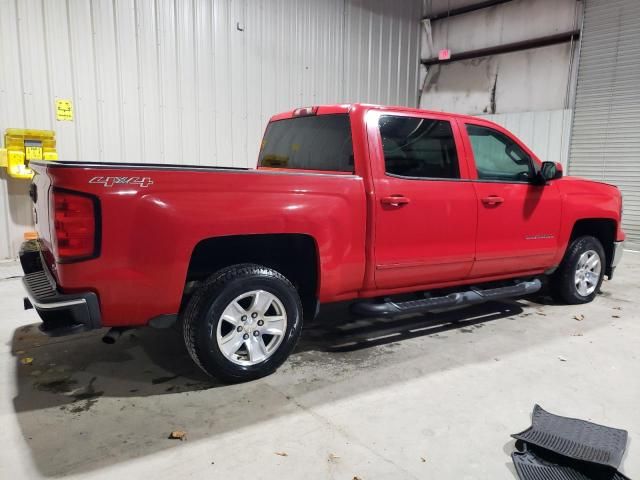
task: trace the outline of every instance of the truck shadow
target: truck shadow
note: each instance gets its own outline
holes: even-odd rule
[[[49,338],[38,332],[37,323],[19,328],[13,333],[12,350],[18,361],[17,376],[19,391],[14,403],[17,412],[54,407],[60,407],[102,397],[137,397],[195,391],[226,386],[220,382],[207,376],[194,364],[184,346],[181,334],[177,329],[159,330],[148,328],[126,331],[115,345],[106,345],[100,340],[105,331],[94,332],[59,338]],[[465,333],[490,321],[520,314],[524,311],[518,302],[504,303],[494,302],[451,311],[408,316],[401,318],[360,318],[350,315],[347,304],[328,305],[314,322],[304,328],[302,336],[293,355],[305,352],[338,352],[347,353],[423,336],[437,336],[447,331],[459,329]],[[30,362],[26,365],[20,364],[25,357]]]
[[[517,315],[523,312],[522,306],[516,302],[492,302],[484,304],[432,313],[393,318],[359,318],[350,314],[348,304],[328,305],[313,323],[306,328],[296,351],[315,350],[322,350],[330,352],[350,352],[423,336],[428,335],[436,336],[450,330],[460,329],[464,333],[468,333],[468,328],[481,328],[483,324],[498,319]]]
[[[397,319],[360,319],[351,317],[345,305],[333,305],[326,308],[318,319],[306,328],[294,354],[276,374],[254,382],[227,386],[209,378],[192,363],[177,330],[142,329],[128,332],[114,345],[105,345],[99,339],[104,332],[94,332],[63,338],[47,338],[40,334],[35,324],[16,329],[12,341],[12,352],[16,358],[16,393],[14,405],[18,421],[37,467],[43,475],[52,476],[89,471],[173,447],[177,443],[166,439],[172,429],[187,429],[190,441],[225,434],[300,409],[297,397],[313,398],[312,404],[334,401],[335,397],[326,397],[326,386],[364,375],[372,380],[364,387],[349,383],[332,394],[342,398],[384,385],[379,370],[396,367],[414,356],[423,370],[413,375],[423,375],[450,367],[449,360],[455,349],[442,339],[460,334],[458,342],[468,344],[471,333],[499,319],[514,319],[524,316],[522,301],[494,302],[458,310]],[[507,344],[499,351],[488,353],[463,349],[455,355],[458,362],[468,363],[490,359],[519,347]],[[261,406],[241,415],[235,413],[237,404],[256,402]],[[419,337],[431,337],[429,348],[405,342]],[[59,446],[60,438],[64,438],[64,449]]]

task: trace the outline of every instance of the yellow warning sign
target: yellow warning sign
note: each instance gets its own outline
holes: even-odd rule
[[[42,160],[43,158],[43,151],[42,146],[25,146],[25,156],[27,160]]]
[[[56,119],[59,121],[73,121],[73,105],[71,100],[63,99],[56,99],[55,104],[56,102]]]

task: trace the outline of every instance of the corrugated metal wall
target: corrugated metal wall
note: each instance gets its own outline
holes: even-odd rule
[[[569,145],[569,134],[571,125],[572,111],[568,109],[528,112],[518,112],[488,115],[481,115],[481,117],[486,118],[503,126],[520,138],[543,161],[561,162],[566,170]]]
[[[628,237],[627,245],[635,249],[640,249],[640,28],[640,2],[636,0],[588,0],[586,4],[579,66],[575,110],[568,173],[616,184],[624,194],[624,208],[623,225]]]
[[[363,102],[417,106],[421,2],[415,1],[373,0],[93,0],[0,0],[0,128],[24,127],[56,130],[60,159],[254,166],[263,128],[272,114],[299,106],[322,103]],[[14,254],[22,231],[29,222],[19,205],[24,195],[8,195],[9,186],[0,178],[0,258]],[[55,121],[54,100],[72,99],[76,116],[73,122]]]

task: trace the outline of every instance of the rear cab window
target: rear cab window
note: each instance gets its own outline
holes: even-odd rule
[[[405,116],[382,115],[378,123],[384,156],[385,172],[390,175],[415,179],[460,179],[460,171],[456,147],[451,122],[444,120]]]
[[[349,114],[325,114],[290,118],[271,122],[267,127],[261,146],[258,162],[259,167],[279,168],[346,173],[354,173],[354,158]]]

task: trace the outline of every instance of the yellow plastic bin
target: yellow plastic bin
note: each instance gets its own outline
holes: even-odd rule
[[[9,175],[15,178],[30,179],[33,175],[33,171],[28,167],[29,161],[38,160],[54,161],[58,159],[56,148],[55,132],[48,130],[20,129],[9,128],[5,130],[4,141],[4,148],[0,149],[0,167],[5,167]]]

